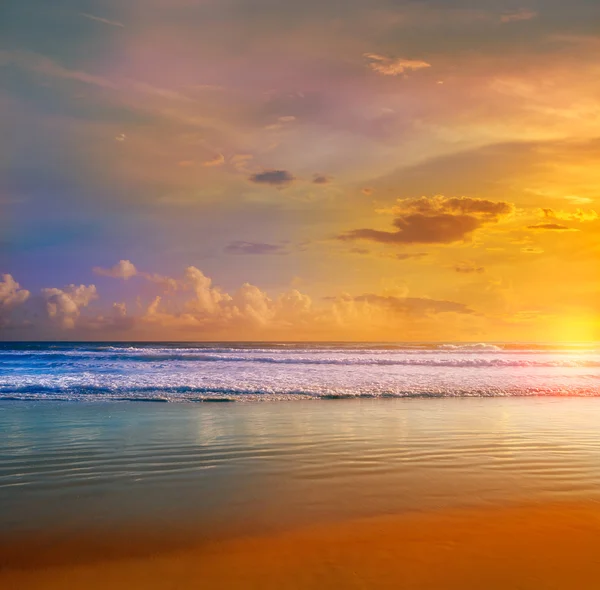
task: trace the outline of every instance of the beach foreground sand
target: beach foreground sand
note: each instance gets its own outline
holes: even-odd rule
[[[5,539],[0,547],[0,587],[8,589],[123,588],[173,589],[178,588],[316,588],[523,589],[598,589],[600,577],[600,505],[555,505],[461,510],[382,517],[313,527],[265,536],[196,542],[188,533],[153,536],[148,534],[61,538]]]

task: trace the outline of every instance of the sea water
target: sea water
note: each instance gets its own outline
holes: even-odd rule
[[[554,395],[594,396],[600,392],[600,348],[590,344],[564,346],[497,344],[271,344],[227,343],[183,344],[179,343],[141,344],[98,343],[94,344],[33,343],[29,344],[0,344],[0,399],[28,399],[105,401],[109,400],[182,402],[223,399],[245,401],[348,397],[424,397]]]
[[[277,529],[333,520],[461,506],[492,506],[518,503],[600,501],[600,358],[594,346],[556,347],[501,345],[260,345],[104,344],[3,344],[0,361],[0,533],[54,529],[187,526],[207,535]],[[136,401],[177,402],[181,403],[140,403]]]

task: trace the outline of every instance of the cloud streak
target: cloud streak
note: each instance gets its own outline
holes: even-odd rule
[[[561,224],[553,223],[542,223],[528,226],[528,229],[547,231],[574,231],[573,229]]]
[[[423,315],[449,313],[470,314],[475,313],[469,307],[463,304],[450,301],[429,299],[429,298],[400,297],[371,294],[364,294],[353,299],[358,302],[363,302],[389,309],[395,313],[410,315]]]
[[[504,24],[512,23],[514,22],[525,21],[533,19],[537,17],[538,13],[534,11],[527,9],[520,9],[520,10],[513,12],[503,14],[500,18],[500,21]]]
[[[85,18],[98,22],[108,25],[118,27],[124,27],[125,25],[119,21],[111,20],[93,15],[88,13],[79,13],[79,15]]]
[[[431,64],[421,60],[413,60],[401,58],[394,58],[372,53],[367,53],[363,55],[367,59],[368,65],[373,71],[386,76],[398,76],[406,73],[423,69],[430,68]]]
[[[227,254],[242,255],[263,255],[286,254],[287,252],[283,245],[265,243],[261,242],[233,241],[226,246],[224,250]]]

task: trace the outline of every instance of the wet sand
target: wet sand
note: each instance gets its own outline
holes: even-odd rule
[[[412,513],[315,526],[262,536],[213,540],[195,538],[193,532],[126,532],[92,535],[9,537],[0,542],[0,587],[13,590],[83,588],[92,589],[148,588],[152,589],[209,588],[305,589],[310,588],[497,589],[598,589],[600,577],[600,503],[579,503]]]

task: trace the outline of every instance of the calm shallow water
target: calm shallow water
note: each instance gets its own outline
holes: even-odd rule
[[[457,506],[497,505],[525,501],[600,500],[600,400],[591,398],[529,397],[297,401],[273,403],[149,404],[108,402],[84,403],[36,401],[0,401],[0,531],[8,532],[46,528],[109,527],[141,523],[155,526],[192,525],[205,532],[264,530],[353,517]]]

